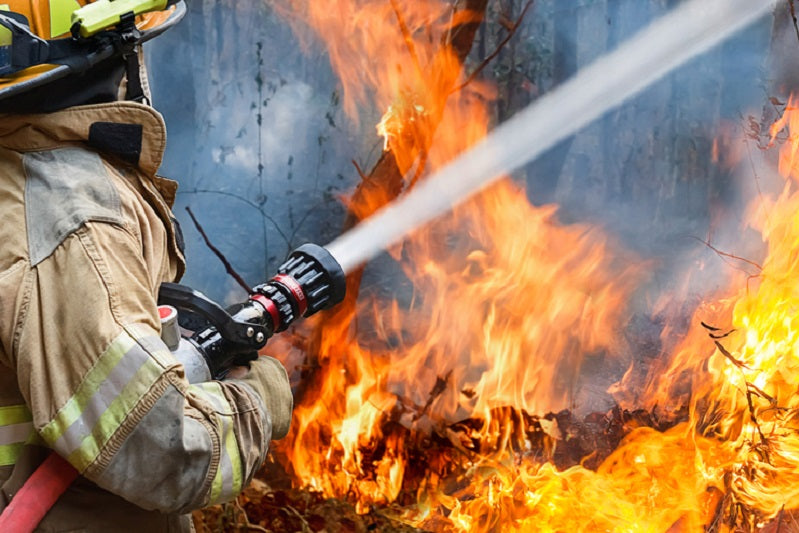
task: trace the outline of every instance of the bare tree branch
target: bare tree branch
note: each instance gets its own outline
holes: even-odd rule
[[[512,26],[505,37],[497,46],[494,51],[485,58],[481,63],[469,76],[464,82],[452,90],[453,93],[461,90],[474,80],[487,66],[493,59],[497,57],[502,50],[514,36],[524,19],[528,11],[533,4],[535,0],[528,0],[516,22]]]
[[[702,243],[709,248],[719,256],[729,258],[746,263],[757,268],[757,269],[762,271],[763,267],[757,263],[742,257],[729,253],[720,250],[715,247],[708,242],[696,236],[692,236],[692,238]]]
[[[213,245],[209,238],[192,211],[187,205],[186,210],[191,218],[196,228],[203,238],[207,246],[220,260],[223,264],[227,273],[249,294],[251,293],[251,288],[237,271],[233,267],[221,251]]]

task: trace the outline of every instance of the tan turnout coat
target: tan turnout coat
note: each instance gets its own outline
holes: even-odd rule
[[[251,478],[263,460],[274,423],[258,393],[243,380],[189,384],[161,339],[155,300],[160,283],[179,279],[185,266],[170,208],[176,189],[175,183],[156,176],[165,144],[165,129],[161,116],[151,108],[134,103],[121,102],[72,108],[48,115],[0,116],[0,511],[51,448],[77,468],[81,475],[46,517],[39,531],[183,531],[191,529],[187,511],[233,498]]]

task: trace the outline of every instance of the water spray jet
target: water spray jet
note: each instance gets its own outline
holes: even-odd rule
[[[777,0],[691,0],[674,9],[578,73],[555,90],[545,95],[498,127],[479,143],[421,183],[407,194],[325,246],[347,274],[414,230],[453,208],[500,177],[534,159],[553,146],[624,102],[684,63],[714,46],[770,11]]]

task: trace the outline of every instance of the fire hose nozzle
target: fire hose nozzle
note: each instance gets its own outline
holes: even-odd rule
[[[293,251],[279,268],[277,274],[268,281],[253,288],[247,301],[226,310],[199,292],[180,285],[167,283],[161,285],[159,302],[200,317],[206,322],[200,329],[188,328],[195,331],[190,340],[205,360],[213,378],[223,378],[232,366],[241,365],[257,358],[257,353],[273,334],[284,330],[299,317],[307,317],[342,302],[346,291],[346,281],[343,269],[331,254],[323,247],[313,244],[306,244]]]
[[[346,290],[346,283],[344,271],[337,261],[324,247],[309,243],[296,248],[278,269],[278,274],[264,284],[254,287],[250,300],[261,304],[271,319],[274,332],[284,331],[298,316],[308,317],[320,311],[334,306],[343,300]]]

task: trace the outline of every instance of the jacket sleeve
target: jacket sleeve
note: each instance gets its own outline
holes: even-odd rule
[[[246,381],[212,382],[190,385],[183,376],[183,370],[160,339],[155,295],[158,288],[141,250],[148,242],[127,225],[88,222],[65,239],[53,253],[31,270],[25,284],[15,352],[20,386],[33,412],[35,427],[48,445],[62,455],[88,479],[146,509],[181,512],[232,499],[243,489],[263,462],[274,424],[287,425],[292,403],[264,401]],[[283,368],[273,369],[272,389],[266,392],[282,398],[291,396]],[[289,405],[280,412],[268,412],[266,405]]]

